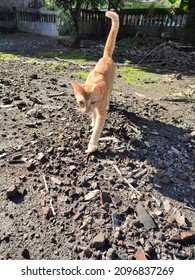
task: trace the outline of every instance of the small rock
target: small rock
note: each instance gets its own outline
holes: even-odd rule
[[[165,185],[170,185],[168,184],[172,183],[172,181],[170,177],[168,176],[163,176],[160,180],[161,183]]]
[[[46,218],[51,218],[49,217],[53,216],[51,209],[49,206],[44,206],[46,207],[42,207],[42,211],[43,213]]]
[[[7,155],[7,153],[1,153],[0,155],[0,159],[2,159],[6,157]]]
[[[37,156],[37,160],[38,160],[43,163],[47,161],[47,159],[43,153],[41,151]]]
[[[182,78],[182,74],[181,73],[177,73],[179,74],[175,74],[177,75],[175,76],[177,80],[181,80]]]
[[[35,167],[34,163],[33,163],[29,161],[29,162],[26,163],[26,167],[28,171],[34,171],[36,167]]]
[[[195,138],[195,130],[193,131],[189,134],[190,139],[191,138]]]
[[[180,244],[169,241],[167,241],[166,244],[171,247],[179,249],[181,248],[181,245]]]
[[[101,192],[100,199],[100,204],[103,205],[106,203],[108,203],[108,204],[112,203],[112,200],[110,196],[107,192]]]
[[[97,188],[96,190],[94,190],[85,195],[84,200],[87,201],[88,201],[96,197],[100,192],[99,188],[98,190]]]
[[[62,183],[62,181],[57,178],[52,176],[51,179],[52,182],[57,185],[61,185]]]
[[[38,75],[35,73],[34,73],[30,75],[30,78],[33,79],[38,79]]]
[[[115,250],[113,248],[109,248],[106,254],[106,260],[113,260],[115,257]]]
[[[11,99],[7,97],[2,97],[1,100],[3,103],[3,104],[8,105],[6,104],[11,104],[12,103],[12,99]]]
[[[91,249],[89,248],[91,247],[86,247],[83,252],[84,252],[85,256],[89,258],[93,255],[91,254],[93,254]]]
[[[136,260],[148,260],[144,251],[137,251],[136,254]]]
[[[169,240],[169,241],[174,242],[188,241],[189,240],[195,238],[195,230],[191,229],[193,230],[183,231],[182,232],[172,235]]]
[[[93,238],[92,243],[91,242],[92,247],[96,248],[100,248],[104,246],[105,246],[106,242],[105,234],[102,232],[101,232]]]
[[[184,173],[180,174],[179,175],[179,179],[183,180],[184,181],[188,180],[188,175]]]
[[[122,240],[118,240],[117,245],[122,247],[123,245],[124,247],[124,241]]]
[[[43,115],[41,110],[39,109],[32,109],[28,111],[27,114],[28,117],[32,117],[40,119],[43,118]]]
[[[115,213],[113,213],[112,216],[112,228],[115,229],[116,227],[120,227],[124,219],[124,215]]]
[[[75,221],[79,220],[82,216],[82,213],[79,212],[77,213],[73,216],[73,220]]]
[[[183,260],[188,258],[189,256],[184,252],[176,252],[175,254],[178,259],[183,259]]]
[[[58,138],[60,141],[64,141],[65,137],[63,134],[60,134],[58,137]]]
[[[121,206],[122,202],[120,198],[115,196],[115,197],[112,198],[112,201],[115,206]]]
[[[9,198],[13,197],[19,193],[18,190],[17,186],[13,185],[9,187],[6,192],[7,198]]]
[[[143,224],[145,229],[149,229],[156,228],[156,225],[151,217],[147,212],[143,206],[142,207],[141,203],[138,203],[136,209],[136,210],[138,217],[139,221]]]
[[[77,169],[78,168],[74,165],[70,165],[69,168],[70,171],[73,171]]]
[[[54,147],[50,147],[47,151],[49,154],[53,154],[54,150]]]
[[[22,256],[26,259],[30,259],[30,254],[28,250],[29,249],[24,249],[21,254],[22,254]]]
[[[128,260],[128,254],[126,253],[118,253],[118,259],[121,260]]]
[[[14,101],[15,105],[20,109],[21,109],[27,106],[26,102],[23,100],[18,100]]]

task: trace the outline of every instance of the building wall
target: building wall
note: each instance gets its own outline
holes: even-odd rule
[[[0,7],[3,8],[10,8],[14,6],[19,7],[27,7],[28,5],[29,0],[0,0]]]

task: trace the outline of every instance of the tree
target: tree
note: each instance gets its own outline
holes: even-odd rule
[[[113,9],[116,11],[120,8],[123,7],[125,1],[123,0],[109,0],[108,3],[108,10]]]
[[[78,47],[80,44],[80,36],[79,31],[80,17],[82,5],[84,1],[85,0],[56,0],[56,5],[63,9],[64,11],[68,11],[73,21],[75,29],[76,37],[75,35],[74,41],[72,45],[74,47]]]
[[[189,42],[194,45],[195,45],[195,0],[189,0],[188,3],[188,11],[189,9],[187,21],[185,27],[184,37],[184,41]]]
[[[96,9],[100,6],[102,6],[108,4],[108,9],[114,8],[112,9],[117,10],[124,2],[124,0],[110,0],[106,1],[100,0],[55,0],[56,5],[61,8],[65,11],[68,12],[73,21],[75,30],[75,35],[76,35],[73,43],[73,47],[78,47],[80,44],[80,36],[79,31],[80,19],[81,9],[84,8],[92,9]]]
[[[189,42],[195,45],[195,0],[169,0],[172,4],[177,2],[180,1],[180,8],[184,10],[184,11],[188,11],[188,16],[185,27],[184,26],[185,30],[184,34],[183,39],[185,42]]]

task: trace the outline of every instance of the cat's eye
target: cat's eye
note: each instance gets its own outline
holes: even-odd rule
[[[84,102],[83,101],[79,101],[79,105],[82,107],[84,107]]]
[[[93,101],[92,100],[91,105],[93,105],[97,102],[95,101]]]

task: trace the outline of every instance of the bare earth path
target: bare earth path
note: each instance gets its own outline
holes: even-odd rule
[[[195,92],[194,55],[187,53],[183,66],[190,56],[191,66],[183,71],[180,66],[175,65],[174,69],[161,65],[155,68],[127,64],[128,54],[123,58],[120,48],[116,48],[115,57],[117,64],[117,74],[107,120],[103,133],[99,151],[89,157],[84,154],[90,134],[90,121],[87,116],[82,116],[77,107],[69,83],[72,80],[82,81],[86,74],[92,69],[94,52],[100,57],[102,50],[101,46],[89,49],[82,49],[76,52],[46,37],[32,36],[23,34],[1,35],[0,34],[0,259],[7,259],[182,259],[195,259],[195,174],[194,169],[195,145],[195,113],[194,98]],[[183,102],[169,101],[183,97]],[[10,55],[14,50],[18,54]]]

